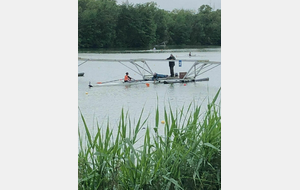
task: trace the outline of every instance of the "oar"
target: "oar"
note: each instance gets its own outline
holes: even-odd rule
[[[77,66],[79,67],[80,66],[89,60],[88,58],[87,60],[82,63]]]
[[[106,83],[113,82],[121,80],[124,80],[122,79],[117,79],[115,80],[108,81],[102,82],[97,82],[97,84],[102,84]]]

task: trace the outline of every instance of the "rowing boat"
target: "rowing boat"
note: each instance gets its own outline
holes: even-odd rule
[[[82,72],[80,73],[78,73],[78,77],[80,77],[84,76],[84,73]]]
[[[159,76],[164,76],[160,78],[158,77],[155,78],[156,73],[153,72],[147,63],[147,61],[167,61],[164,59],[139,59],[131,60],[133,59],[128,60],[120,59],[119,60],[115,59],[87,59],[90,61],[101,61],[118,62],[129,69],[141,76],[141,79],[135,80],[128,82],[124,82],[123,79],[119,79],[105,82],[100,82],[93,84],[89,83],[89,87],[100,86],[111,86],[128,85],[147,84],[148,87],[150,83],[159,84],[163,84],[184,83],[195,82],[208,81],[210,78],[204,78],[198,79],[197,77],[201,76],[204,73],[222,64],[221,63],[207,60],[180,60],[180,62],[194,62],[188,71],[179,73],[179,76],[171,77],[161,74],[156,74]],[[129,65],[133,66],[132,68],[127,65],[129,61]]]
[[[182,83],[198,82],[203,81],[209,81],[209,78],[205,77],[207,78],[195,79],[187,79],[183,80],[176,78],[170,79],[164,78],[166,79],[162,79],[155,81],[156,80],[151,81],[143,80],[135,80],[127,82],[121,81],[112,82],[106,83],[99,82],[93,85],[89,84],[89,87],[93,87],[98,86],[96,87],[107,86],[124,86],[137,85],[144,84],[148,86],[150,85],[148,84],[165,84]]]
[[[98,83],[91,85],[93,84],[89,84],[89,87],[94,87],[111,86],[125,86],[136,85],[143,84],[147,85],[147,84],[149,85],[150,83],[154,83],[154,81],[137,80],[127,81],[129,82],[124,82],[124,80],[118,80],[120,81],[108,82],[96,82]]]

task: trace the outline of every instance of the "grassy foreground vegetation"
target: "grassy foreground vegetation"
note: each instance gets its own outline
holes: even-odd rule
[[[198,189],[221,189],[221,119],[220,106],[215,103],[221,90],[219,90],[213,100],[208,105],[204,115],[200,111],[200,106],[190,104],[185,112],[183,108],[175,112],[170,109],[165,108],[163,113],[165,122],[164,127],[164,134],[160,134],[158,129],[160,120],[158,108],[156,108],[155,119],[155,126],[146,126],[147,119],[142,120],[142,112],[135,126],[133,127],[127,112],[122,111],[119,123],[117,127],[117,135],[114,135],[108,123],[104,133],[98,125],[96,133],[93,137],[86,124],[83,116],[81,114],[85,129],[84,137],[79,133],[78,174],[78,190],[111,189],[123,190],[132,189],[156,190],[165,189],[183,189],[187,190]],[[141,139],[139,133],[145,133]],[[138,144],[139,140],[144,142]]]

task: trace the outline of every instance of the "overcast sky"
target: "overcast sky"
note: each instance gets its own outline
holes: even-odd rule
[[[188,9],[197,11],[200,6],[204,4],[206,5],[210,5],[212,8],[217,9],[221,9],[221,0],[128,0],[130,4],[141,4],[152,1],[157,3],[157,7],[161,9],[165,9],[166,10],[171,11],[174,9],[183,9],[187,10]],[[121,3],[126,2],[126,0],[117,0],[118,5],[119,4],[123,4]]]

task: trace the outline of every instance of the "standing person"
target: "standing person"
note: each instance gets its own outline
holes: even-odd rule
[[[169,61],[170,75],[172,77],[174,77],[174,71],[175,61]],[[168,60],[176,60],[176,58],[171,54],[169,58],[166,59]]]
[[[124,78],[124,82],[126,82],[131,81],[131,77],[127,74],[129,73],[127,71],[126,74]]]

